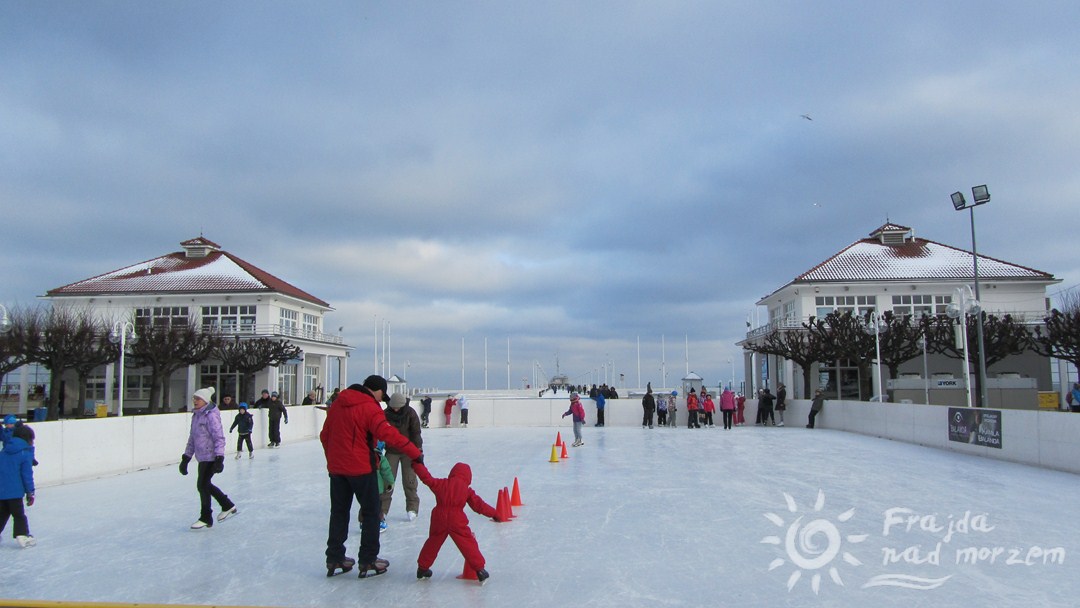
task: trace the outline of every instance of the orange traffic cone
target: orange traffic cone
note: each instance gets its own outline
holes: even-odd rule
[[[512,492],[511,497],[511,507],[517,507],[524,506],[521,497],[519,487],[518,479],[516,476],[514,479]]]
[[[466,580],[478,580],[478,578],[475,570],[469,566],[467,560],[464,566],[462,574],[455,578]]]
[[[556,463],[560,461],[559,457],[558,448],[558,444],[554,444],[552,447],[550,460],[548,461],[551,462]],[[562,449],[565,451],[565,444]]]
[[[505,511],[507,516],[511,519],[516,518],[512,510],[509,488],[504,487],[502,491],[504,497]]]
[[[557,432],[557,436],[556,438],[555,445],[559,446],[563,445],[563,443],[561,437],[561,432]]]
[[[505,488],[500,490],[496,509],[496,515],[499,522],[509,522],[513,517],[513,515],[509,503],[509,497]]]
[[[564,443],[563,442],[562,447],[561,458],[565,459],[569,457],[566,444]]]

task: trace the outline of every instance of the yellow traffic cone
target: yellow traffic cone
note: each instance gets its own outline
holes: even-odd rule
[[[551,455],[549,462],[556,462],[554,463],[560,462],[558,451],[558,444],[552,446]]]

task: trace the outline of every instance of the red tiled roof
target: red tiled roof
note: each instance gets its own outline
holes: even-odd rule
[[[217,293],[279,293],[330,308],[328,303],[229,253],[219,250],[219,245],[200,237],[182,242],[185,247],[206,247],[214,249],[203,257],[189,257],[183,252],[176,252],[47,291],[47,297],[102,295]]]
[[[882,244],[877,238],[866,238],[858,241],[796,278],[791,282],[825,282],[909,280],[961,280],[973,278],[973,268],[971,252],[923,239],[913,238],[900,245]],[[1051,274],[984,256],[979,254],[979,279],[998,280],[1054,280]]]

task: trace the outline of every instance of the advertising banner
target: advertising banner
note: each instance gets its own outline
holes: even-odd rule
[[[955,408],[949,407],[948,432],[950,441],[997,448],[1002,448],[1001,412],[997,410],[990,410],[979,408]]]

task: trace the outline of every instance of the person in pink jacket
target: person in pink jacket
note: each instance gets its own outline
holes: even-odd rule
[[[734,415],[736,408],[736,402],[734,393],[729,389],[725,389],[720,396],[720,404],[723,420],[723,428],[727,430],[732,428]]]

